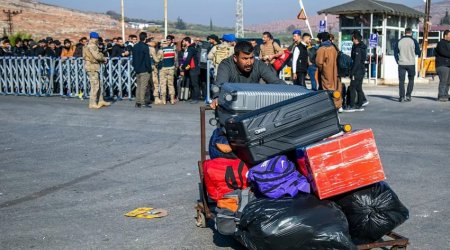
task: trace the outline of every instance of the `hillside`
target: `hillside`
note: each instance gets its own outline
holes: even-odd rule
[[[450,11],[450,0],[444,0],[438,2],[432,1],[430,12],[432,25],[439,25],[441,18],[445,16],[446,9]],[[417,10],[422,12],[426,11],[425,10],[424,4],[423,6],[418,6],[413,8]]]
[[[105,14],[90,12],[86,12],[40,3],[36,0],[0,0],[0,9],[11,10],[11,11],[22,10],[22,14],[13,17],[14,23],[14,32],[24,32],[32,35],[35,40],[41,39],[49,36],[61,40],[67,38],[76,41],[83,36],[88,36],[89,32],[94,31],[99,32],[102,37],[109,38],[121,36],[121,26],[118,20],[109,15]],[[209,30],[209,25],[186,24],[186,29],[178,31],[175,27],[175,22],[169,22],[169,32],[173,32],[178,40],[187,35],[194,37],[200,37],[205,39],[207,35],[214,33]],[[214,27],[214,32],[218,34],[229,33],[235,32],[233,28],[228,28]],[[163,38],[163,29],[156,31],[148,32],[158,40]],[[0,21],[0,32],[4,33],[8,27],[4,17]],[[130,34],[138,34],[140,30],[126,27],[126,37]],[[126,20],[135,21],[146,21],[126,18]],[[159,19],[152,22],[163,23]]]
[[[34,39],[41,39],[50,36],[57,39],[62,39],[69,38],[77,41],[80,37],[88,35],[92,31],[98,31],[102,37],[110,37],[121,35],[120,23],[105,14],[89,12],[83,12],[51,5],[40,3],[30,0],[2,0],[0,3],[0,9],[13,10],[22,10],[22,14],[13,17],[14,23],[14,31],[32,34]],[[2,32],[6,29],[7,25],[4,16],[0,22],[0,27]],[[127,34],[134,34],[140,31],[134,29],[127,29]]]
[[[269,31],[275,33],[286,33],[289,26],[293,25],[297,28],[305,32],[309,32],[305,21],[296,19],[287,19],[285,20],[280,20],[268,23],[262,24],[252,25],[246,26],[246,30],[261,33],[265,31]],[[324,15],[313,15],[313,13],[309,13],[308,19],[313,33],[318,32],[319,28],[319,20],[325,19]],[[332,31],[337,32],[338,31],[339,21],[334,15],[328,15],[327,19],[328,21],[328,26]]]
[[[293,25],[303,31],[308,31],[305,21],[300,20],[293,18],[292,19],[278,20],[273,22],[261,24],[254,25],[250,25],[246,26],[246,30],[261,33],[265,31],[270,31],[276,33],[287,33],[287,30],[290,25]],[[433,25],[437,25],[442,17],[445,16],[446,9],[450,9],[450,0],[445,0],[438,2],[432,1],[431,11],[432,23]],[[324,19],[324,15],[316,15],[316,13],[306,13],[310,16],[308,17],[313,33],[318,32],[318,25],[320,20]],[[339,21],[336,16],[328,15],[328,24],[333,33],[338,31]],[[424,12],[424,6],[417,6],[413,8],[419,11]]]

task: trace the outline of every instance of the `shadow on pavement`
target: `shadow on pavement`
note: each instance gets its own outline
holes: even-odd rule
[[[398,102],[398,97],[389,96],[383,95],[369,95],[367,96],[373,97],[385,99],[396,102]]]
[[[367,96],[373,97],[380,98],[396,102],[398,102],[398,97],[383,95],[369,95]],[[417,99],[422,99],[427,100],[436,101],[436,98],[432,97],[424,96],[412,96],[412,100]]]
[[[436,102],[437,100],[437,98],[424,96],[413,96],[413,100],[415,98],[429,100]]]

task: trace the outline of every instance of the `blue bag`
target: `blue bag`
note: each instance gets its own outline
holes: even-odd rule
[[[216,128],[213,132],[209,142],[209,153],[210,159],[221,158],[235,159],[237,158],[230,150],[229,154],[228,152],[222,152],[218,147],[218,145],[222,144],[223,145],[229,145],[228,141],[222,128]]]

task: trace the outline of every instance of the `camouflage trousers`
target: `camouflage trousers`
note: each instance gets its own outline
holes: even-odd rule
[[[103,87],[100,83],[100,76],[98,71],[87,71],[88,76],[90,84],[90,103],[95,103],[96,105],[98,101],[103,101]]]
[[[153,88],[153,93],[154,97],[158,97],[159,82],[158,73],[158,68],[154,66],[152,66],[152,71],[151,75],[154,89]]]
[[[173,67],[163,67],[160,71],[159,76],[160,74],[160,78],[159,85],[157,86],[155,85],[154,97],[158,97],[158,90],[160,90],[161,97],[163,100],[166,96],[168,88],[168,91],[170,96],[175,96],[174,81],[175,68]]]

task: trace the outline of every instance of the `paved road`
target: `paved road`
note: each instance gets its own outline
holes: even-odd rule
[[[119,102],[107,109],[87,110],[87,103],[76,99],[0,96],[0,249],[241,249],[239,244],[208,229],[197,228],[194,223],[194,207],[198,194],[198,178],[196,162],[199,158],[199,123],[198,106],[183,103],[175,106],[156,107],[151,110],[136,110],[129,101]],[[355,128],[373,128],[389,183],[410,210],[410,220],[396,230],[411,239],[411,249],[450,249],[450,220],[450,193],[449,189],[450,171],[449,159],[450,147],[450,103],[437,103],[428,96],[414,98],[412,103],[398,103],[385,93],[395,93],[395,88],[371,88],[370,104],[364,112],[341,115],[343,121],[352,123]],[[167,209],[171,215],[163,219],[147,220],[127,218],[122,215],[133,208],[148,206]]]

